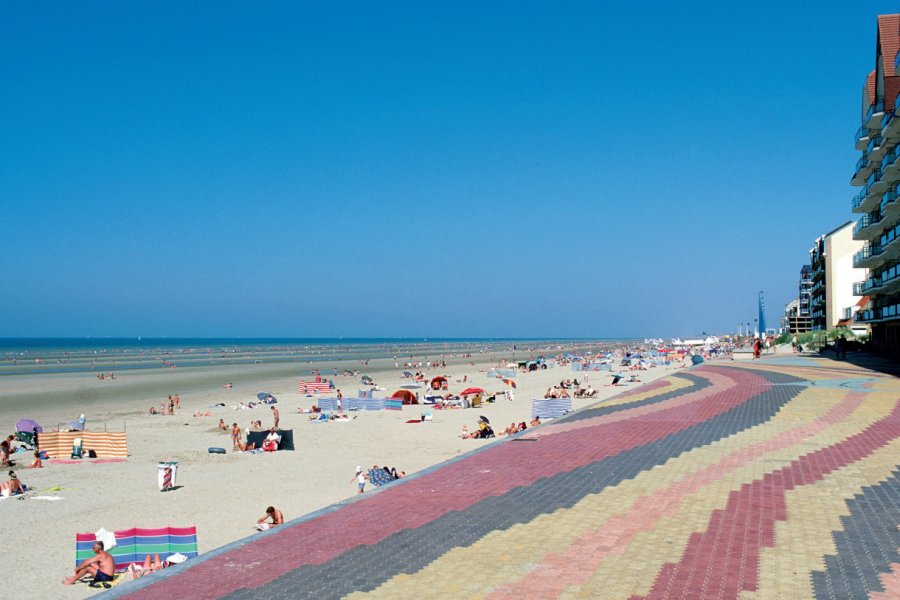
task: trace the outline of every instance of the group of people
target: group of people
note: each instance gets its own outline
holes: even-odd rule
[[[175,408],[180,408],[180,395],[176,394],[174,395],[169,395],[167,401],[162,401],[158,410],[154,405],[149,408],[149,414],[156,415],[158,414],[163,415],[175,415]],[[193,416],[201,416],[196,414]]]
[[[505,430],[501,432],[501,435],[512,435],[517,433],[528,429],[528,427],[524,421],[517,424],[511,421],[510,425]],[[540,417],[534,417],[529,424],[533,427],[541,424]]]

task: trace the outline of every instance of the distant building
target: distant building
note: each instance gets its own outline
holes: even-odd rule
[[[871,324],[873,348],[880,351],[900,354],[900,244],[900,198],[897,191],[900,174],[900,118],[895,118],[895,104],[900,88],[900,77],[896,74],[900,67],[900,14],[878,16],[875,69],[867,76],[863,89],[861,125],[856,134],[856,149],[863,152],[850,183],[864,188],[852,200],[852,212],[862,215],[853,232],[854,239],[865,243],[853,258],[853,266],[869,270],[854,285],[854,293],[869,300],[856,314],[856,322]]]
[[[785,332],[792,333],[804,333],[811,330],[811,322],[808,314],[803,315],[801,311],[801,300],[797,298],[786,305],[784,315],[782,319],[782,328]]]
[[[862,248],[863,242],[852,239],[853,222],[848,222],[818,238],[810,252],[811,282],[810,291],[810,312],[811,330],[820,331],[833,329],[844,319],[848,309],[853,309],[859,300],[854,295],[854,282],[864,275],[864,269],[854,268],[854,254]]]

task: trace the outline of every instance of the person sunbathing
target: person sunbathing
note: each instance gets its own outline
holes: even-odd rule
[[[228,425],[223,421],[225,420],[220,418],[219,425],[218,423],[218,428],[224,431],[228,431]]]
[[[100,587],[101,583],[105,587],[111,587],[109,584],[113,579],[115,568],[115,562],[113,558],[104,548],[104,543],[101,541],[96,541],[93,545],[93,549],[95,556],[88,558],[77,566],[73,575],[62,582],[67,585],[72,585],[84,576],[89,575],[94,576],[90,587]]]
[[[152,562],[150,555],[146,555],[143,565],[133,563],[128,567],[128,571],[134,579],[136,579],[161,569],[165,568],[168,564],[160,560],[159,554],[155,554]]]
[[[503,432],[504,435],[511,435],[517,433],[518,430],[516,424],[512,422],[509,427],[506,428]]]
[[[42,460],[40,454],[40,452],[36,450],[34,453],[34,460],[30,466],[30,468],[42,468]]]
[[[523,421],[524,422],[520,422],[517,429],[519,432],[527,430],[527,426],[525,422]]]
[[[195,412],[192,417],[205,417],[212,416],[212,413],[208,411],[202,413],[199,411],[195,411]]]
[[[535,427],[541,425],[541,421],[539,417],[537,416],[531,420],[530,425],[531,427]]]
[[[257,522],[256,528],[261,531],[277,526],[282,525],[284,522],[283,515],[281,511],[270,505],[266,510],[266,514],[261,518]],[[270,522],[265,522],[270,519]]]

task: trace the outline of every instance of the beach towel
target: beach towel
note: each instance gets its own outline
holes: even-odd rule
[[[374,486],[378,487],[394,481],[394,479],[392,475],[384,470],[385,469],[371,469],[369,472],[369,480]]]
[[[385,410],[402,411],[403,403],[402,399],[388,399],[384,401],[384,406]]]
[[[558,418],[572,411],[572,400],[567,398],[565,399],[540,399],[532,401],[532,418],[537,417],[542,419],[549,418]]]
[[[162,560],[168,560],[172,555],[179,553],[191,558],[198,556],[198,551],[196,526],[189,527],[169,527],[153,529],[147,528],[134,528],[114,532],[117,544],[109,553],[114,557],[117,572],[125,571],[129,565],[136,563],[143,564],[145,556],[159,554]],[[78,533],[76,537],[76,565],[94,555],[92,547],[96,539],[95,533]]]

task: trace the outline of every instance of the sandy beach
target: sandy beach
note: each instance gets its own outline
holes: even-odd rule
[[[356,466],[388,465],[410,474],[498,440],[460,439],[463,424],[473,429],[479,414],[487,416],[499,432],[513,421],[529,421],[531,401],[562,380],[585,377],[564,365],[518,375],[514,401],[499,400],[482,408],[434,411],[434,422],[407,424],[424,412],[422,406],[405,406],[403,411],[357,412],[350,421],[315,424],[297,410],[310,408],[317,400],[297,393],[297,380],[310,378],[307,364],[251,365],[118,372],[115,380],[99,381],[93,373],[10,375],[0,378],[0,423],[7,434],[17,419],[29,416],[49,429],[86,413],[88,429],[128,432],[128,462],[67,464],[46,463],[42,469],[29,470],[30,454],[16,454],[18,477],[34,490],[58,489],[41,495],[62,497],[60,501],[7,499],[0,503],[4,539],[16,542],[17,586],[45,598],[81,598],[95,592],[84,585],[63,586],[59,583],[73,568],[75,534],[100,529],[196,525],[201,554],[254,533],[253,525],[269,504],[282,510],[287,521],[352,496],[357,490],[352,480]],[[219,419],[245,427],[258,418],[266,428],[273,423],[269,406],[235,411],[232,405],[253,400],[260,389],[277,395],[282,428],[293,429],[296,450],[261,454],[233,453],[229,433],[216,429]],[[499,379],[487,377],[486,369],[496,365],[496,357],[479,356],[449,361],[446,368],[425,370],[428,376],[446,374],[455,393],[470,385],[482,386],[490,393],[507,389]],[[393,359],[375,359],[363,371],[389,391],[375,394],[388,395],[405,382]],[[588,382],[600,392],[594,399],[572,400],[576,410],[641,384],[609,388],[609,373],[591,372]],[[157,462],[179,461],[177,490],[161,494],[156,485]],[[158,406],[171,393],[180,393],[181,407],[174,416],[148,415],[149,405]],[[345,397],[355,396],[361,386],[358,377],[339,375],[333,379]],[[646,383],[679,369],[681,364],[638,372],[639,379]],[[363,368],[356,361],[328,364],[339,370]],[[226,447],[226,455],[208,454],[207,447]],[[212,416],[193,417],[194,411],[209,411]]]

